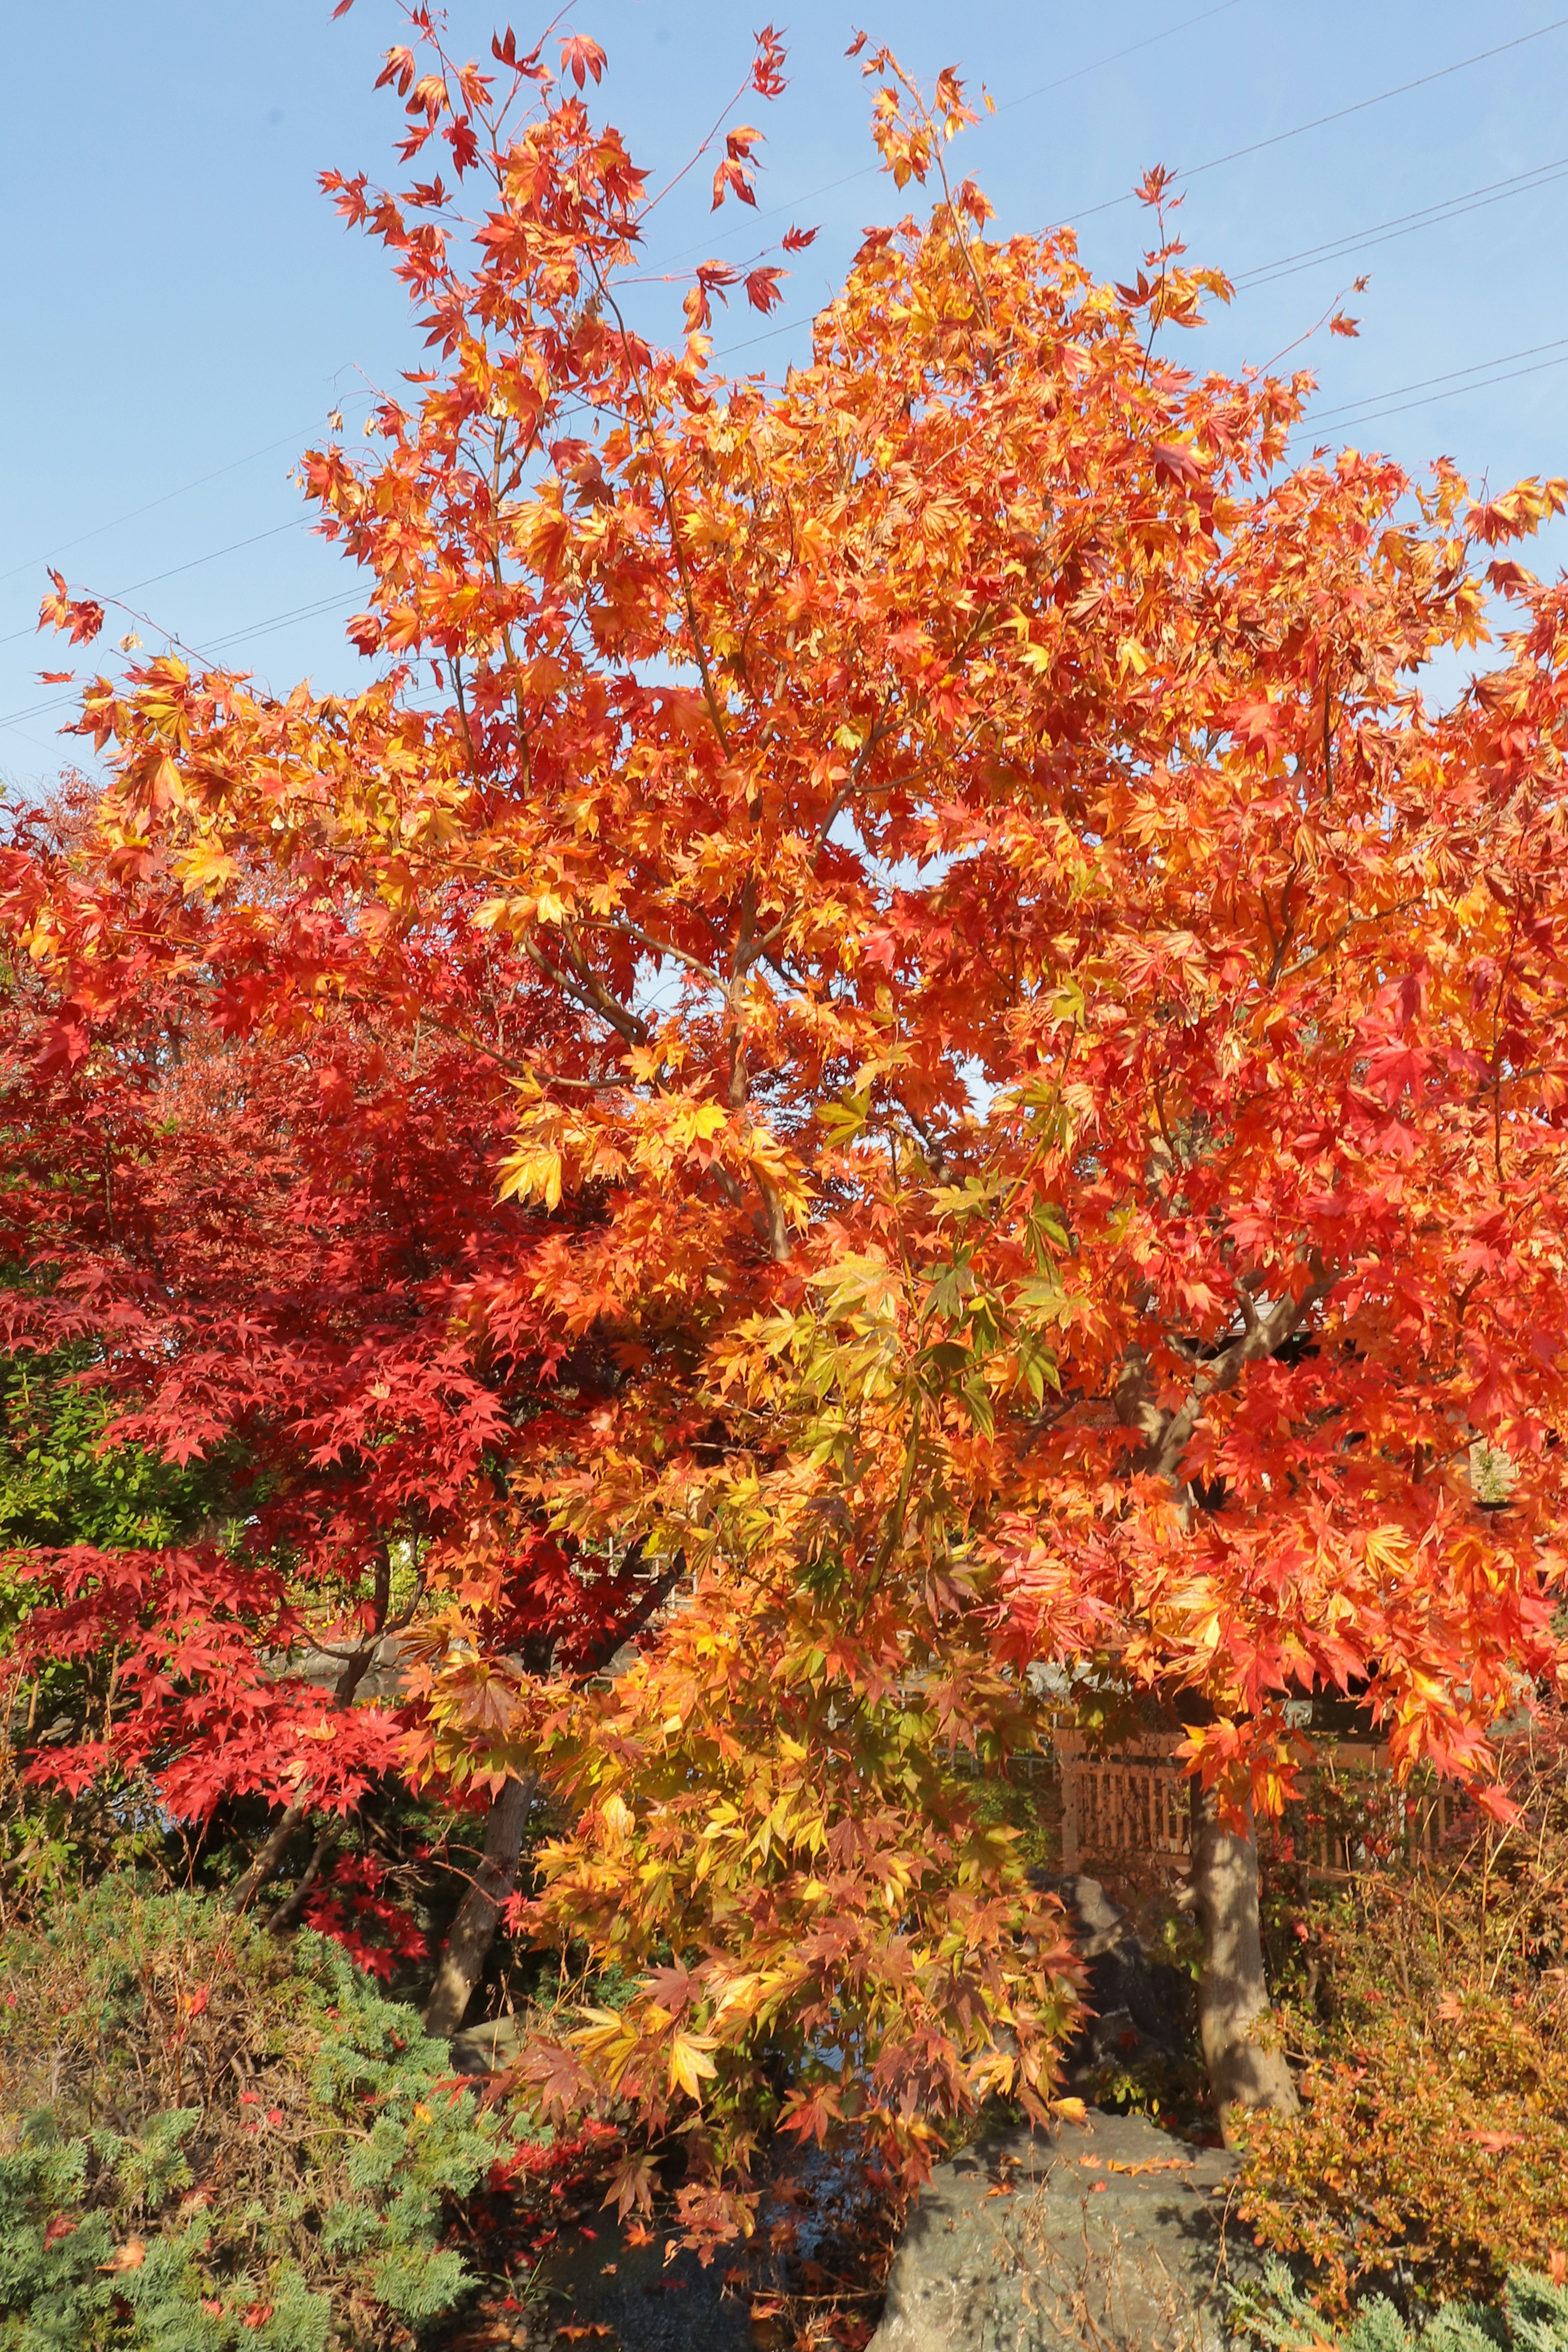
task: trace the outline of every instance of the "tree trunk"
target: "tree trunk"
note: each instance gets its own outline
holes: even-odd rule
[[[297,1799],[285,1810],[254,1859],[230,1892],[229,1902],[235,1913],[243,1913],[256,1895],[276,1874],[293,1834],[308,1816],[309,1807],[306,1799]]]
[[[515,1883],[522,1840],[538,1780],[532,1773],[524,1779],[509,1778],[492,1804],[486,1826],[483,1855],[470,1889],[453,1922],[424,2018],[425,2032],[435,2038],[448,2038],[458,2031],[485,1965],[501,1908]]]
[[[325,1860],[342,1834],[342,1823],[334,1818],[321,1832],[311,1855],[293,1892],[274,1909],[268,1921],[270,1931],[276,1935],[284,1935],[296,1925],[310,1897]]]
[[[1248,1816],[1245,1832],[1222,1822],[1215,1792],[1194,1786],[1191,1882],[1204,1945],[1204,1964],[1197,1994],[1201,2043],[1226,2145],[1232,2145],[1236,2111],[1259,2107],[1295,2113],[1299,2101],[1283,2050],[1257,2038],[1260,2023],[1267,2030],[1269,2010],[1261,1948],[1258,1857]]]

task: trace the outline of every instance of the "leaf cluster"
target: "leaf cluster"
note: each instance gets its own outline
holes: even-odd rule
[[[1247,2131],[1244,2210],[1266,2242],[1310,2261],[1317,2291],[1342,2310],[1360,2282],[1397,2272],[1426,2294],[1493,2297],[1510,2266],[1568,2259],[1562,2187],[1568,2169],[1568,1790],[1561,1733],[1548,1719],[1515,1763],[1510,1787],[1521,1811],[1506,1828],[1489,1828],[1468,1847],[1413,1872],[1370,1870],[1350,1893],[1309,1904],[1295,1920],[1298,1959],[1287,2017],[1303,2058],[1301,2116],[1258,2117]]]
[[[391,2341],[458,2303],[470,2282],[459,2257],[446,2245],[447,2204],[481,2184],[509,2147],[495,2118],[449,2076],[444,2047],[425,2042],[412,2011],[384,2000],[332,1944],[305,1934],[290,1948],[198,1896],[149,1893],[132,1878],[108,1879],[59,1912],[47,1931],[12,1931],[0,1945],[0,2060],[5,2121],[0,2170],[5,2222],[0,2263],[0,2342],[30,2352],[58,2345],[162,2346],[207,2352],[258,2342],[282,2352]]]

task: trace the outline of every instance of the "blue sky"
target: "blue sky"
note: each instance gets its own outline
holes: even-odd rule
[[[1496,488],[1525,473],[1568,473],[1568,24],[1547,0],[1110,0],[1095,10],[1009,1],[772,1],[790,48],[791,88],[774,106],[740,110],[767,132],[758,219],[732,205],[710,217],[706,173],[694,173],[657,214],[648,266],[676,270],[706,255],[749,259],[793,221],[822,230],[788,280],[780,315],[719,314],[718,349],[775,373],[807,349],[806,321],[831,291],[864,226],[903,209],[872,166],[866,85],[842,52],[860,23],[925,78],[952,62],[999,105],[959,150],[1010,232],[1075,221],[1092,268],[1121,277],[1136,268],[1144,219],[1125,191],[1155,161],[1192,173],[1182,222],[1194,257],[1226,268],[1243,287],[1235,307],[1184,349],[1204,367],[1267,361],[1309,329],[1354,276],[1371,271],[1358,341],[1315,338],[1324,436],[1387,449],[1414,469],[1441,453]],[[302,677],[341,689],[364,673],[342,628],[361,600],[346,564],[310,535],[289,465],[339,400],[353,428],[365,390],[416,362],[417,339],[378,249],[344,230],[314,180],[329,163],[393,179],[396,106],[371,90],[380,52],[402,32],[393,0],[362,0],[336,24],[328,0],[53,0],[9,21],[10,115],[0,170],[8,236],[8,357],[0,393],[0,779],[36,787],[72,752],[37,669],[65,659],[30,631],[51,561],[79,587],[127,597],[154,623],[285,688]],[[581,0],[570,21],[610,53],[600,104],[658,184],[679,169],[747,69],[753,14],[714,0]],[[449,41],[459,56],[486,54],[495,15],[453,0]],[[1389,225],[1399,234],[1282,273],[1276,265]],[[1556,527],[1537,567],[1568,562],[1568,531]]]

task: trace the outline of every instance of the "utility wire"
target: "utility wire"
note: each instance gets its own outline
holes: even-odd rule
[[[1301,425],[1290,437],[1295,440],[1309,438],[1321,425],[1349,416],[1352,423],[1373,423],[1436,402],[1568,364],[1568,338],[1474,364],[1471,368],[1393,388],[1362,401],[1322,412]],[[338,595],[292,610],[216,638],[204,649],[187,648],[211,655],[237,643],[256,641],[298,621],[317,616],[354,601],[352,596]],[[0,728],[19,729],[28,720],[76,703],[75,693],[58,696],[19,711],[0,716]],[[1532,359],[1531,365],[1510,367],[1491,376],[1484,372],[1514,359]],[[1424,395],[1387,408],[1379,405],[1412,391]],[[1534,360],[1537,352],[1555,352],[1555,357]],[[1359,415],[1361,410],[1374,410],[1373,415]],[[1427,391],[1429,384],[1449,388]]]
[[[1316,414],[1297,428],[1291,439],[1310,438],[1322,425],[1349,418],[1353,425],[1380,422],[1383,418],[1568,363],[1568,336],[1426,379],[1421,379]],[[205,648],[187,648],[208,656],[239,643],[253,642],[302,619],[314,617],[353,602],[353,595],[337,594],[291,610],[213,639]],[[18,727],[32,719],[74,703],[77,696],[68,693],[0,718],[0,727]],[[1406,401],[1406,393],[1423,396]]]
[[[1179,177],[1188,181],[1234,162],[1258,153],[1450,77],[1480,63],[1526,46],[1568,26],[1567,16],[1486,50],[1298,125],[1180,171]],[[1099,212],[1110,207],[1103,203],[1090,209]],[[1131,200],[1124,195],[1110,202],[1121,203]]]
[[[338,593],[211,640],[207,650],[217,651],[237,644],[249,643],[300,620],[316,616],[353,604],[361,593],[357,590],[350,593]]]
[[[339,593],[282,613],[212,639],[203,647],[185,646],[185,650],[205,658],[233,645],[252,642],[296,622],[313,617],[354,603],[354,595]],[[19,726],[27,719],[76,704],[79,697],[75,691],[55,696],[26,709],[0,717],[0,727]],[[184,643],[175,637],[173,642]]]
[[[1568,26],[1568,16],[1445,67],[1194,165],[1179,169],[1176,176],[1185,182],[1387,102],[1542,38]],[[754,215],[759,220],[800,208],[821,195],[875,173],[880,167],[874,164],[816,189],[798,199]],[[1130,47],[997,109],[999,113],[1134,53]],[[1068,209],[1058,216],[1066,222],[1086,219],[1133,201],[1131,191],[1090,205]],[[1223,11],[1214,8],[1134,46],[1136,49],[1149,47]],[[745,349],[786,330],[775,329],[731,349]],[[701,248],[693,245],[668,259],[678,262]]]
[[[1218,4],[1171,25],[1148,37],[996,106],[998,115],[1064,88],[1162,43],[1241,5],[1241,0],[1218,0]],[[778,205],[752,213],[715,236],[694,244],[649,266],[656,268],[677,263],[763,220],[798,210],[815,202],[816,198],[879,173],[883,166],[874,163]]]
[[[1291,440],[1310,439],[1321,425],[1349,418],[1348,430],[1444,400],[1568,364],[1568,337],[1557,342],[1530,348],[1531,352],[1557,352],[1557,357],[1531,361],[1531,364],[1504,368],[1503,360],[1529,358],[1529,352],[1502,355],[1475,366],[1387,391],[1306,419],[1292,432]],[[1407,401],[1398,398],[1404,392],[1417,392],[1421,396]],[[1426,392],[1426,384],[1449,387]],[[1498,367],[1502,373],[1489,374],[1484,371]],[[1386,402],[1397,402],[1396,406],[1383,406]]]
[[[316,419],[306,425],[170,491],[64,542],[59,542],[0,575],[0,585],[91,540],[159,508],[283,446],[297,447],[301,436],[316,430]],[[348,401],[376,396],[372,393],[347,394],[342,405],[346,405]]]
[[[1568,363],[1568,336],[1508,354],[1500,354],[1466,368],[1402,385],[1321,413],[1304,423],[1291,437],[1307,437],[1321,425],[1348,417],[1359,422],[1377,422],[1379,418]],[[353,596],[337,595],[292,610],[212,640],[205,651],[213,654],[239,642],[251,642],[301,619],[313,617],[353,602]],[[0,719],[0,726],[11,727],[75,701],[75,695],[65,695]],[[1363,410],[1378,410],[1379,415],[1360,416]],[[1413,393],[1426,396],[1405,401],[1402,395]],[[1382,404],[1399,401],[1399,407],[1384,408]],[[1510,364],[1517,360],[1533,363],[1521,366]]]
[[[1517,194],[1531,192],[1568,174],[1567,157],[1343,236],[1239,274],[1235,284],[1242,291],[1458,216]],[[1568,25],[1567,16],[1487,50],[1184,171],[1180,176],[1187,180],[1358,113],[1543,37]],[[1241,5],[1241,0],[1219,0],[1219,4],[1005,102],[995,110],[1004,113],[1111,66]],[[285,436],[1,575],[0,584],[45,561],[210,482],[276,448],[298,443],[299,433]],[[125,595],[300,524],[290,522],[150,577],[120,593]],[[755,216],[769,218],[877,172],[880,166],[869,166]],[[713,353],[721,360],[779,337],[805,322],[797,318]],[[1124,195],[1076,213],[1079,219],[1132,199]],[[0,639],[0,646],[16,642],[34,632],[25,629]]]
[[[1238,291],[1245,291],[1429,226],[1441,225],[1517,194],[1535,192],[1568,176],[1568,156],[1533,167],[1509,179],[1459,194],[1413,212],[1300,250],[1238,274],[1234,282]],[[799,317],[714,352],[714,360],[725,360],[809,322]],[[1447,73],[1460,70],[1458,66],[1443,69]]]
[[[1440,225],[1519,194],[1535,192],[1568,175],[1568,156],[1484,187],[1436,202],[1415,212],[1353,232],[1237,274],[1233,283],[1238,291],[1245,291],[1424,228]]]
[[[1237,287],[1255,286],[1384,241],[1424,226],[1434,226],[1510,195],[1549,184],[1568,171],[1568,159],[1559,159],[1553,163],[1427,207],[1421,211],[1290,256],[1241,275]],[[1494,47],[1328,113],[1181,171],[1178,176],[1188,182],[1205,173],[1340,121],[1528,45],[1568,26],[1568,16]],[[1009,110],[1167,39],[1240,4],[1240,0],[1220,0],[1218,5],[1035,89],[1007,101],[997,112]],[[298,437],[289,434],[188,484],[51,551],[57,553],[150,510]],[[334,597],[214,641],[213,649],[268,633],[295,620],[314,614],[352,599]],[[137,588],[152,584],[283,530],[300,528],[299,522],[291,522],[183,564],[136,584]],[[759,221],[814,201],[815,197],[873,174],[880,166],[868,166],[757,215]],[[804,321],[790,320],[713,355],[724,359],[794,331]],[[1478,383],[1458,384],[1458,390],[1476,390],[1565,362],[1553,359],[1528,367],[1516,368]],[[1325,413],[1311,421],[1313,425],[1373,407],[1397,395],[1393,391]],[[13,725],[62,705],[74,698],[61,697],[26,711],[0,718],[0,726]],[[1076,211],[1074,218],[1088,217],[1132,200],[1129,194]],[[1501,364],[1490,361],[1454,373],[1458,378],[1479,375],[1486,367]],[[1395,390],[1422,390],[1426,383],[1443,383],[1451,380],[1440,377]],[[16,567],[12,572],[0,575],[0,583],[32,567],[30,563]],[[1430,401],[1455,396],[1453,392],[1438,391],[1429,395]],[[24,630],[0,641],[5,645],[31,633]],[[1427,404],[1428,400],[1404,403],[1405,409]],[[1551,344],[1531,348],[1537,352],[1555,349]],[[1387,415],[1404,413],[1403,408],[1381,411]],[[680,253],[669,258],[678,260],[686,257]],[[33,562],[47,560],[47,556],[32,559]],[[1526,357],[1527,352],[1504,357]]]
[[[286,532],[296,531],[305,527],[307,519],[300,517],[192,559],[112,593],[105,601],[115,604],[142,589]],[[14,632],[0,640],[0,646],[14,643],[37,633],[36,626]]]
[[[1349,415],[1366,407],[1432,386],[1453,383],[1465,377],[1506,366],[1514,362],[1532,359],[1543,352],[1563,351],[1568,342],[1567,336],[1537,346],[1529,347],[1511,353],[1498,355],[1463,369],[1420,380],[1323,411],[1313,420],[1320,423]]]

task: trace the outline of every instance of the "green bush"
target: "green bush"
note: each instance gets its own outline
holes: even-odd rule
[[[208,1504],[214,1474],[205,1464],[177,1467],[131,1444],[104,1448],[102,1435],[121,1408],[106,1391],[79,1385],[79,1376],[90,1368],[87,1352],[78,1348],[43,1357],[24,1349],[0,1358],[0,1541],[8,1549],[86,1543],[107,1549],[155,1547],[176,1541]]]
[[[289,1947],[201,1896],[149,1893],[124,1877],[107,1880],[61,1912],[47,1933],[13,1933],[0,1950],[0,2348],[20,2352],[326,2352],[326,2347],[396,2347],[461,2300],[471,2283],[458,2255],[444,2244],[446,2201],[468,2196],[508,2151],[498,2120],[451,2078],[446,2045],[426,2040],[412,2011],[388,2000],[331,1943],[307,1933]]]
[[[1568,2352],[1568,2289],[1542,2274],[1518,2269],[1509,2273],[1500,2299],[1490,2305],[1459,2302],[1444,2304],[1425,2316],[1407,2321],[1385,2296],[1373,2297],[1361,2305],[1348,2322],[1329,2338],[1318,2310],[1299,2290],[1287,2266],[1277,2260],[1268,2265],[1261,2286],[1237,2294],[1232,2316],[1234,2330],[1279,2352]]]

